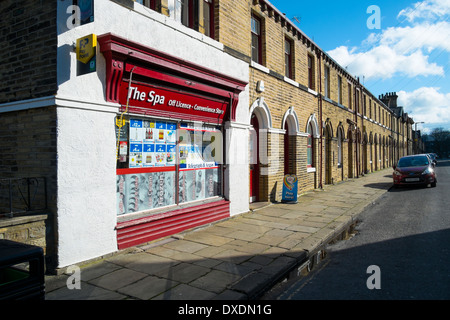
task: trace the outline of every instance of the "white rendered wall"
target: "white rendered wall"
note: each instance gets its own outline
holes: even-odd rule
[[[114,121],[119,105],[105,102],[105,84],[106,72],[105,61],[98,47],[97,52],[97,72],[81,76],[76,76],[76,55],[73,47],[77,39],[92,33],[99,35],[106,33],[112,33],[138,43],[244,81],[249,81],[249,65],[223,52],[223,45],[141,5],[135,4],[135,8],[138,12],[128,9],[108,0],[95,0],[95,22],[74,28],[67,28],[67,21],[71,16],[71,11],[67,11],[73,0],[58,1],[58,58],[57,62],[58,92],[56,97],[58,120],[58,206],[57,221],[58,243],[58,267],[64,267],[117,251],[117,243],[115,227],[117,222],[116,203],[116,165]],[[231,200],[231,215],[248,211],[248,164],[240,160],[227,168],[226,187],[226,196]],[[228,130],[231,152],[248,154],[247,137],[248,133],[245,125],[239,125]],[[241,94],[237,114],[237,123],[248,123],[248,89]]]
[[[116,220],[116,185],[115,168],[116,170],[114,131],[114,114],[101,112],[59,107],[57,111],[57,135],[58,157],[57,180],[58,194],[57,203],[58,217],[57,221],[59,256],[59,268],[83,261],[88,260],[117,250],[115,230]]]

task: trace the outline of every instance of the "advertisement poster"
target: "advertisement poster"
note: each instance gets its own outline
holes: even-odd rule
[[[117,197],[117,214],[120,215],[167,206],[175,204],[175,172],[151,172],[153,173],[148,173],[124,175],[120,175],[116,177],[117,185],[116,193]]]
[[[176,162],[176,131],[177,127],[176,123],[164,122],[155,122],[137,119],[130,119],[129,137],[130,141],[130,168],[147,167],[155,167],[174,166]]]
[[[285,175],[283,181],[282,202],[291,203],[297,203],[298,185],[298,180],[296,175],[292,174],[293,175]]]

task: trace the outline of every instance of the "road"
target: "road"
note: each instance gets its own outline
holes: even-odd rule
[[[347,240],[328,246],[326,259],[305,277],[288,283],[267,294],[263,299],[286,300],[407,300],[450,299],[450,160],[441,160],[436,168],[438,180],[437,187],[392,188],[360,215],[360,222],[357,226],[355,236]]]

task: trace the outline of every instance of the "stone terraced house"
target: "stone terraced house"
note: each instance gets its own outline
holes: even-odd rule
[[[395,93],[388,93],[377,98],[267,0],[106,0],[84,1],[70,0],[0,1],[0,43],[2,47],[0,79],[0,180],[0,238],[35,244],[45,248],[48,270],[55,270],[103,256],[131,246],[163,238],[182,231],[248,212],[252,202],[281,202],[285,175],[295,175],[298,185],[297,194],[364,175],[391,166],[399,157],[412,153],[412,119],[397,106]]]

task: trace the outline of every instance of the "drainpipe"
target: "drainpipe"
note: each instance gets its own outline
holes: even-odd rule
[[[319,113],[319,142],[320,158],[319,163],[320,161],[319,184],[319,188],[322,189],[323,187],[322,183],[323,161],[323,130],[322,109],[322,98],[321,65],[321,55],[320,51],[316,51],[318,54],[318,59],[319,71],[318,69],[319,85],[318,103]]]

